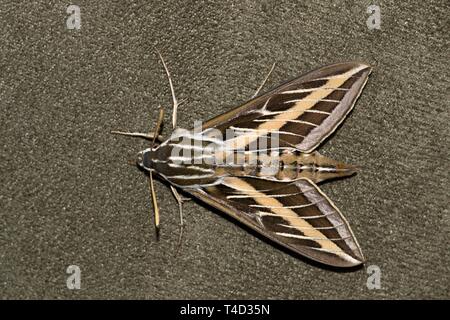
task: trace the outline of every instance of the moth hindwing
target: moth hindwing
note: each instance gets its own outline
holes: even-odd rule
[[[361,264],[364,260],[361,250],[346,220],[334,204],[318,187],[317,183],[334,178],[348,176],[356,172],[354,167],[321,155],[314,149],[336,129],[353,107],[365,84],[371,71],[370,66],[360,63],[351,62],[325,66],[295,79],[249,101],[241,106],[214,118],[191,130],[175,129],[171,137],[156,146],[140,153],[139,165],[150,172],[154,171],[173,186],[199,199],[228,214],[268,238],[303,256],[328,265],[340,267],[349,267]]]

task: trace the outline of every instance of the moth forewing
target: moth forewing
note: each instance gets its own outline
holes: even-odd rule
[[[246,103],[240,107],[236,108],[205,123],[202,128],[217,128],[224,132],[229,128],[248,132],[247,135],[240,135],[239,139],[243,142],[247,140],[252,141],[257,138],[254,133],[267,134],[275,133],[280,135],[280,139],[294,146],[300,151],[308,153],[312,151],[327,137],[333,132],[351,110],[364,86],[371,71],[371,67],[361,63],[352,62],[332,65],[318,69],[282,85],[275,89]]]

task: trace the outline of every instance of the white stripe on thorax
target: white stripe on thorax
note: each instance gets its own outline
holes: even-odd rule
[[[213,173],[216,172],[212,169],[205,168],[197,166],[191,165],[188,166],[176,164],[177,163],[169,163],[168,166],[174,168],[191,169],[197,170],[202,172],[206,172]]]
[[[173,162],[177,161],[178,162],[187,162],[193,160],[199,159],[210,158],[215,157],[212,155],[202,155],[200,156],[187,157],[175,156],[169,156],[168,159],[169,160]]]

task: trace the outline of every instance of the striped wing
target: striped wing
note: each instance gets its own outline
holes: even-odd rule
[[[326,138],[333,132],[351,110],[363,88],[371,71],[370,66],[360,63],[350,62],[327,66],[308,73],[244,104],[243,106],[236,108],[205,123],[203,129],[214,128],[219,129],[225,137],[225,130],[232,130],[236,132],[235,137],[230,139],[229,144],[238,148],[244,148],[259,136],[269,136],[275,133],[279,136],[280,142],[294,147],[303,152],[311,152]]]
[[[349,267],[361,264],[364,260],[358,244],[346,220],[335,206],[312,181],[305,179],[298,180],[289,184],[250,178],[226,177],[220,185],[195,190],[185,190],[216,208],[227,213],[268,238],[286,247],[295,252],[325,264],[338,267]]]

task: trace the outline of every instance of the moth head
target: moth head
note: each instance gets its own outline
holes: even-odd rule
[[[144,152],[146,151],[141,151],[137,154],[136,161],[136,165],[140,167],[141,168],[145,169],[144,164]]]
[[[136,165],[141,168],[147,171],[152,171],[154,170],[153,165],[154,161],[152,160],[154,159],[156,154],[155,151],[156,148],[153,149],[149,148],[148,149],[141,151],[137,154],[136,161]]]
[[[156,199],[156,195],[154,187],[153,180],[152,172],[154,171],[153,166],[153,160],[152,160],[155,156],[155,152],[158,148],[157,140],[161,140],[159,135],[161,127],[163,121],[164,111],[160,107],[158,120],[154,132],[148,134],[142,133],[127,132],[115,131],[111,131],[111,133],[129,136],[145,138],[146,139],[151,139],[150,148],[147,149],[138,153],[136,160],[137,165],[145,170],[149,171],[149,175],[150,187],[152,199],[155,215],[155,225],[158,238],[159,232],[159,211]]]

